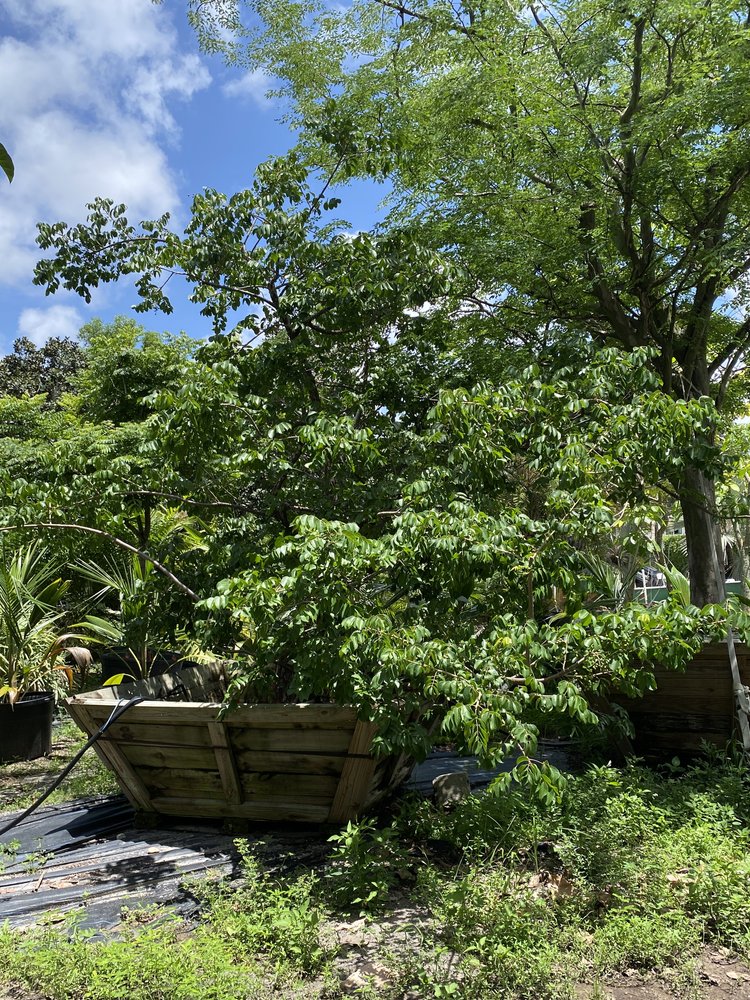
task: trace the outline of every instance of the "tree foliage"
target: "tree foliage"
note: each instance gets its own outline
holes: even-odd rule
[[[750,266],[750,134],[747,113],[750,29],[744,5],[718,0],[697,6],[678,0],[613,8],[595,0],[567,0],[560,4],[482,4],[419,0],[407,4],[365,0],[338,9],[320,1],[297,5],[263,0],[253,3],[200,3],[191,8],[207,44],[219,45],[221,29],[235,31],[226,54],[269,72],[286,92],[309,159],[337,171],[337,177],[387,176],[396,188],[396,219],[419,224],[421,238],[451,253],[461,264],[467,296],[481,299],[497,341],[535,343],[553,328],[568,327],[577,337],[630,350],[653,346],[652,364],[665,392],[676,399],[710,397],[721,410],[750,348],[750,321],[747,317],[747,277]],[[694,599],[700,604],[721,596],[712,570],[716,510],[712,480],[699,467],[683,469],[671,487],[679,492],[687,532]]]
[[[47,405],[55,405],[63,393],[71,390],[73,379],[84,366],[84,354],[79,344],[69,338],[51,337],[39,348],[28,337],[20,337],[14,343],[12,353],[0,359],[0,395],[14,397],[45,395]]]
[[[310,72],[295,84],[326,172],[311,176],[297,153],[263,164],[250,188],[228,197],[210,189],[196,197],[185,232],[174,232],[167,217],[133,224],[122,206],[99,198],[84,224],[42,224],[38,242],[50,255],[38,264],[35,280],[51,293],[62,286],[87,297],[101,284],[135,275],[142,309],[172,310],[166,278],[184,276],[214,334],[193,353],[180,340],[151,340],[128,325],[91,339],[74,412],[90,433],[116,414],[103,439],[92,436],[79,485],[70,474],[82,461],[68,453],[45,485],[22,483],[9,525],[50,510],[150,544],[202,600],[182,618],[200,640],[234,663],[233,697],[334,699],[354,702],[365,717],[377,720],[382,745],[424,752],[432,725],[487,759],[533,744],[540,726],[553,719],[574,727],[594,724],[588,698],[597,693],[644,690],[654,660],[680,665],[725,620],[722,610],[671,603],[650,608],[601,595],[601,561],[641,552],[649,525],[663,513],[658,484],[710,484],[723,467],[715,439],[716,398],[665,382],[663,346],[645,334],[626,345],[606,319],[589,263],[610,246],[598,201],[592,228],[581,233],[581,206],[614,191],[588,182],[604,169],[588,146],[576,157],[563,138],[585,112],[559,108],[559,123],[545,126],[565,161],[551,160],[545,180],[519,181],[548,110],[543,86],[536,117],[518,126],[518,151],[490,141],[482,161],[481,126],[467,125],[465,148],[453,145],[451,119],[492,100],[504,129],[513,70],[485,89],[483,58],[464,100],[420,144],[411,130],[420,100],[428,123],[441,93],[455,100],[471,76],[464,64],[480,21],[507,42],[508,61],[528,50],[527,71],[552,84],[551,26],[491,8],[456,28],[455,11],[426,5],[419,17],[402,9],[394,38],[366,19],[367,5],[343,14],[353,45],[366,36],[386,47],[337,78],[335,97],[323,87],[339,43],[325,34],[319,62],[310,59],[296,8],[263,6]],[[392,170],[405,195],[400,222],[376,233],[354,233],[332,215],[340,206],[330,187],[337,177]],[[454,156],[453,178],[500,185],[481,212],[455,190],[439,213],[431,198],[448,180],[438,170],[441,155]],[[614,295],[636,326],[643,301],[627,298],[628,266],[608,256]],[[403,100],[382,108],[382,142],[373,142],[376,76],[384,93],[404,78]],[[203,545],[192,547],[187,529],[156,536],[153,526],[171,510],[191,519]],[[542,293],[554,272],[569,310],[557,314]],[[410,163],[429,190],[418,213],[406,181]],[[690,289],[674,305],[674,338],[683,337]],[[576,180],[565,196],[550,197],[548,185],[566,182]],[[159,604],[176,621],[185,604]],[[654,274],[670,265],[654,251]],[[366,118],[357,134],[354,108]],[[336,133],[336,115],[351,116]]]

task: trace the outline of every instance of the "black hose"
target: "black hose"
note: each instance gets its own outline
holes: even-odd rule
[[[146,699],[139,695],[134,697],[123,705],[116,708],[106,721],[78,752],[55,780],[36,801],[17,817],[0,829],[0,838],[20,823],[36,810],[63,781],[77,764],[88,749],[95,744],[106,731],[112,725],[127,711],[132,707]]]

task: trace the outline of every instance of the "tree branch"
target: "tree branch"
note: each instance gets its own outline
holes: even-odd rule
[[[180,581],[172,572],[146,552],[132,545],[104,530],[82,525],[52,522],[34,522],[18,525],[0,526],[0,532],[47,529],[75,530],[92,534],[99,537],[105,538],[121,548],[151,563],[157,571],[163,575],[194,602],[201,600],[188,586]]]

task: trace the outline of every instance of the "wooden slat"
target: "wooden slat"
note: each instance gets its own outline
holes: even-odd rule
[[[221,707],[215,703],[181,702],[158,702],[144,701],[130,710],[130,717],[136,719],[140,725],[204,725],[210,720],[215,720],[219,713]],[[105,703],[99,703],[86,706],[92,717],[104,721],[109,715],[112,705]]]
[[[228,802],[238,804],[244,799],[243,790],[238,773],[233,751],[231,747],[223,724],[216,722],[208,722],[207,726],[213,745],[216,761],[222,784]]]
[[[356,723],[356,713],[353,708],[333,705],[304,704],[291,704],[289,705],[247,705],[228,712],[223,721],[227,727],[234,728],[249,726],[255,729],[286,730],[290,731],[303,730],[341,731],[348,729],[351,733]]]
[[[251,726],[258,729],[295,730],[340,730],[344,728],[353,729],[356,721],[356,714],[353,708],[330,705],[291,704],[287,705],[246,705],[227,713],[222,720],[225,725],[232,728]],[[131,711],[137,713],[139,724],[205,724],[208,720],[217,721],[221,705],[209,702],[176,702],[144,701]],[[106,719],[111,711],[111,700],[88,702],[89,695],[76,696],[74,702],[85,704],[95,718]]]
[[[104,740],[119,742],[126,744],[154,745],[168,747],[184,746],[188,748],[211,748],[210,737],[205,724],[188,726],[142,725],[137,722],[115,723],[105,734]],[[140,719],[137,707],[128,714],[135,720]]]
[[[120,748],[130,763],[135,766],[142,765],[147,766],[185,768],[200,770],[216,770],[217,766],[215,752],[210,748],[168,747],[157,745],[121,743]]]
[[[252,821],[291,822],[305,822],[318,823],[327,821],[328,805],[302,802],[292,796],[287,800],[280,799],[269,802],[246,802],[230,805],[224,801],[196,798],[169,798],[156,796],[153,800],[153,806],[157,811],[166,815],[189,816],[200,818],[242,818]]]
[[[339,778],[317,775],[295,775],[260,773],[242,773],[241,778],[245,801],[257,801],[267,799],[315,800],[328,805],[332,802],[339,784]]]
[[[348,750],[351,755],[345,762],[328,818],[329,822],[343,822],[354,818],[366,800],[376,763],[372,757],[366,758],[362,756],[369,753],[376,729],[375,724],[359,720],[355,728]]]
[[[231,741],[236,752],[244,750],[277,751],[282,753],[297,752],[303,753],[316,751],[326,754],[347,753],[351,738],[351,731],[328,730],[323,732],[318,732],[312,729],[307,730],[247,729],[232,728],[231,733]]]
[[[224,791],[220,775],[215,771],[194,770],[190,769],[139,767],[137,773],[149,791],[149,796],[183,797],[192,794],[200,798],[224,798]]]
[[[640,753],[646,753],[658,751],[670,751],[674,752],[685,751],[699,751],[703,741],[719,747],[725,747],[729,741],[726,734],[708,732],[704,733],[682,733],[678,744],[675,743],[674,734],[666,734],[652,733],[644,734],[643,740],[639,739],[636,742],[636,750]]]
[[[728,739],[730,731],[729,719],[726,715],[656,712],[650,713],[630,712],[630,718],[637,731],[665,733],[694,732],[698,733],[706,731],[713,732],[725,732]]]
[[[346,759],[346,749],[337,754],[311,753],[296,753],[288,750],[241,750],[234,753],[238,772],[251,771],[276,774],[320,774],[336,777],[340,775]],[[215,753],[212,747],[163,746],[165,744],[122,742],[120,748],[132,765],[142,764],[148,767],[187,767],[202,771],[215,771],[217,766]]]
[[[121,788],[131,802],[136,808],[146,812],[153,812],[153,806],[147,789],[134,769],[127,760],[117,745],[100,739],[93,745],[102,760],[114,771],[120,782]],[[68,710],[78,725],[92,736],[101,725],[91,718],[86,708],[81,705],[72,706],[68,705]]]
[[[179,667],[173,672],[158,675],[139,681],[104,687],[80,696],[87,699],[129,698],[138,695],[162,701],[171,701],[179,699],[183,692],[188,692],[185,701],[222,703],[226,688],[224,670],[220,662],[197,667]]]
[[[239,772],[268,772],[292,775],[304,774],[317,775],[340,776],[346,758],[345,752],[335,755],[304,753],[297,753],[286,751],[267,752],[263,751],[247,750],[235,753]]]

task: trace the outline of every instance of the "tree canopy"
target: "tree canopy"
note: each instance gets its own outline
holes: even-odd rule
[[[421,239],[451,254],[463,271],[466,297],[480,300],[497,343],[547,343],[550,327],[566,327],[580,339],[632,349],[648,345],[664,391],[676,399],[710,397],[721,412],[750,347],[746,289],[750,257],[749,24],[745,5],[716,0],[697,6],[677,0],[613,8],[596,0],[567,0],[558,4],[480,4],[419,0],[411,4],[364,0],[336,9],[323,2],[295,6],[266,0],[254,4],[202,3],[192,8],[205,44],[215,46],[232,30],[226,54],[269,72],[291,99],[291,119],[298,124],[309,161],[336,170],[336,176],[387,176],[396,187],[394,221],[418,225]],[[715,538],[715,500],[712,482],[697,466],[683,469],[671,485],[679,494],[688,538],[694,600],[701,604],[721,596],[709,570]]]

